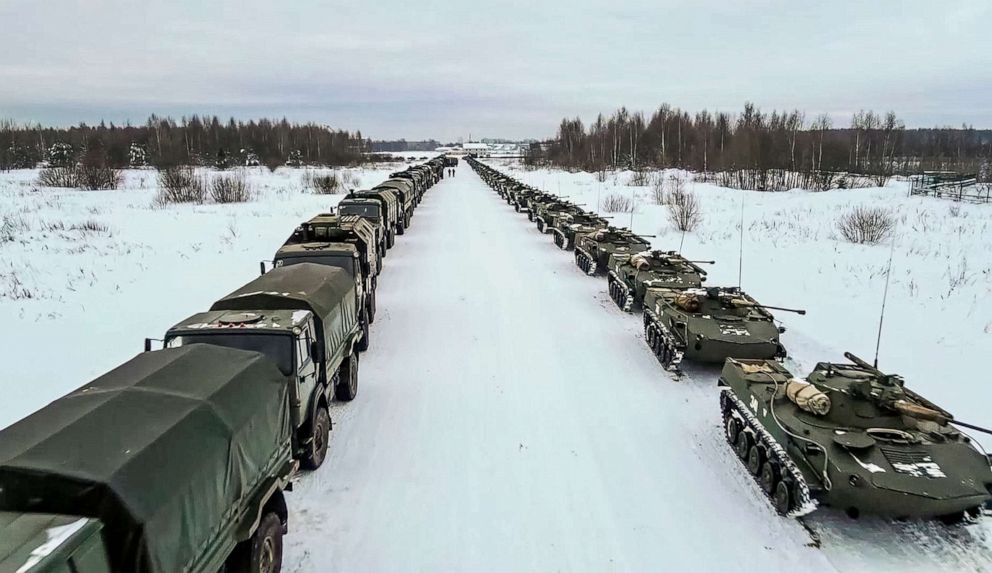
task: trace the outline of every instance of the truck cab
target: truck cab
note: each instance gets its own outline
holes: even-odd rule
[[[386,257],[387,248],[392,246],[391,238],[392,234],[388,227],[383,206],[379,199],[350,195],[337,204],[337,214],[343,219],[358,218],[368,223],[374,229],[377,239],[379,259]]]
[[[255,312],[231,311],[222,310],[197,313],[170,328],[164,336],[164,348],[177,348],[194,344],[205,344],[261,353],[275,363],[281,373],[295,381],[289,385],[290,399],[290,415],[292,427],[299,429],[294,444],[294,451],[304,452],[309,440],[313,439],[310,430],[311,413],[315,407],[314,401],[322,397],[327,401],[331,400],[327,384],[328,375],[320,365],[320,346],[317,340],[317,330],[312,312],[299,310],[270,310]],[[305,460],[312,467],[317,460]]]
[[[111,573],[103,540],[101,536],[102,524],[96,519],[76,516],[52,514],[5,512],[0,511],[0,573]]]

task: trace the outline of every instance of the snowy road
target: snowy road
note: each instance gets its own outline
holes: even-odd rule
[[[362,357],[360,397],[352,404],[336,408],[332,452],[321,470],[304,478],[290,498],[291,530],[287,540],[285,571],[727,571],[731,570],[816,571],[833,569],[821,552],[806,545],[811,539],[796,522],[777,518],[739,468],[721,438],[715,386],[669,381],[639,337],[639,320],[619,312],[604,294],[605,281],[582,276],[567,255],[491,192],[466,166],[432,189],[417,212],[412,228],[389,254],[380,283],[371,350]]]

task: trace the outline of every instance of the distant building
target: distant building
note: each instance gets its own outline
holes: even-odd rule
[[[524,155],[526,144],[512,143],[497,143],[469,142],[453,146],[444,146],[436,148],[435,151],[452,155],[464,155],[471,154],[478,157],[520,157]]]

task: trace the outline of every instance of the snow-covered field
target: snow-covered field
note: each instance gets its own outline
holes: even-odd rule
[[[36,169],[0,173],[0,320],[5,325],[0,351],[5,373],[0,383],[3,399],[0,409],[0,427],[4,427],[140,352],[144,337],[158,338],[178,320],[207,308],[216,299],[258,275],[259,261],[270,258],[299,222],[336,204],[344,195],[315,195],[303,190],[303,169],[280,169],[270,174],[266,168],[251,168],[246,175],[258,194],[257,201],[235,205],[155,205],[157,179],[154,170],[126,170],[123,188],[115,191],[84,191],[38,187]],[[352,170],[363,187],[374,185],[405,164],[396,163],[367,170]]]
[[[689,370],[689,378],[677,384],[664,375],[641,338],[639,320],[617,310],[606,294],[606,280],[588,278],[532,224],[508,207],[465,166],[428,192],[407,233],[385,259],[370,350],[363,356],[359,399],[334,409],[332,448],[324,468],[304,477],[290,497],[291,522],[284,571],[856,571],[992,571],[992,530],[987,522],[951,528],[928,524],[897,524],[820,512],[807,520],[823,541],[819,550],[798,522],[777,516],[722,439],[713,371]],[[109,192],[37,189],[33,170],[0,174],[0,216],[8,223],[0,241],[0,318],[3,322],[0,428],[139,352],[143,341],[251,279],[298,222],[341,199],[302,192],[302,170],[251,171],[259,200],[243,205],[154,206],[154,172],[128,171],[125,189]],[[745,226],[743,287],[764,303],[807,308],[805,318],[782,313],[791,368],[802,373],[819,360],[839,360],[844,349],[872,358],[889,246],[855,247],[836,238],[835,219],[857,202],[889,206],[900,215],[880,364],[965,420],[985,424],[992,391],[981,376],[992,346],[988,234],[992,208],[909,197],[898,181],[883,189],[813,193],[745,193],[696,184],[706,217],[699,231],[685,235],[683,251],[692,258],[715,259],[708,284],[736,283],[742,196]],[[664,208],[650,204],[650,188],[623,186],[629,174],[614,174],[601,186],[592,174],[524,170],[492,161],[526,181],[593,206],[613,192],[639,197],[633,228],[656,236],[655,248],[677,249],[682,238],[666,221]],[[401,165],[355,171],[363,186],[374,184]],[[617,213],[615,223],[627,225],[631,216]]]

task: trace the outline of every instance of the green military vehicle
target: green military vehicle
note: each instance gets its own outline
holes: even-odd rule
[[[386,257],[386,250],[394,247],[396,235],[400,233],[398,203],[394,194],[387,191],[374,192],[368,191],[352,191],[337,204],[337,213],[344,217],[355,216],[363,218],[381,230],[379,231],[383,239],[381,256]]]
[[[977,515],[981,507],[992,499],[992,470],[988,459],[956,425],[952,415],[906,387],[901,377],[885,373],[847,352],[851,364],[819,362],[806,379],[797,379],[777,361],[728,359],[721,374],[721,403],[726,439],[782,515],[794,516],[810,512],[820,504],[844,511],[853,518],[865,512],[892,518],[938,518],[952,522],[968,515]]]
[[[549,205],[553,205],[560,201],[560,198],[554,195],[546,193],[539,194],[528,196],[525,204],[527,208],[523,210],[527,213],[528,220],[533,222],[538,211]]]
[[[538,230],[542,233],[546,233],[551,223],[555,217],[566,212],[581,211],[580,207],[569,201],[557,198],[548,202],[543,202],[536,207],[532,216]]]
[[[708,273],[696,263],[712,264],[714,261],[689,261],[674,251],[665,251],[655,250],[636,253],[615,253],[609,257],[609,292],[612,300],[625,312],[630,312],[634,306],[638,306],[643,303],[646,290],[650,287],[672,289],[700,288]]]
[[[600,229],[605,229],[610,225],[608,220],[594,213],[584,212],[566,214],[556,220],[555,225],[550,227],[550,231],[553,236],[554,243],[562,250],[574,250],[576,237],[592,233]]]
[[[582,205],[572,203],[568,201],[561,201],[554,204],[544,206],[535,218],[538,230],[543,233],[547,233],[562,226],[567,217],[578,214],[586,213]]]
[[[198,344],[144,353],[0,432],[0,571],[7,573],[249,573],[277,571],[281,568],[283,535],[288,531],[288,511],[284,494],[297,467],[291,456],[289,384],[275,364],[261,353]]]
[[[294,430],[294,453],[308,469],[317,469],[325,459],[331,425],[328,409],[332,396],[344,401],[354,400],[358,390],[358,352],[367,341],[367,325],[359,320],[360,309],[354,283],[350,276],[340,269],[314,264],[300,264],[271,270],[214,303],[208,311],[195,314],[170,328],[163,337],[166,349],[201,343],[261,352],[268,356],[290,380],[291,419]]]
[[[607,272],[607,267],[610,256],[616,254],[631,254],[649,250],[651,246],[647,240],[633,233],[628,229],[609,226],[586,233],[576,235],[574,250],[576,265],[588,275],[594,275]]]
[[[770,309],[806,314],[804,310],[792,309],[762,305],[737,287],[711,287],[704,289],[677,289],[648,287],[643,301],[645,340],[666,369],[677,373],[683,356],[701,363],[722,363],[728,358],[765,359],[784,359],[786,352],[779,339],[785,328],[777,326]]]
[[[538,196],[546,196],[547,194],[542,191],[529,187],[520,185],[510,189],[508,193],[508,202],[514,207],[515,211],[525,213],[529,212],[529,206],[532,199]]]
[[[374,187],[373,191],[387,190],[391,191],[398,196],[401,209],[401,218],[404,231],[410,227],[417,196],[414,189],[413,184],[410,180],[399,178],[391,178]]]
[[[381,273],[381,260],[385,247],[385,239],[383,229],[375,226],[363,217],[352,215],[338,215],[331,213],[322,213],[299,225],[287,239],[283,245],[320,242],[347,243],[355,245],[359,252],[364,274],[373,278],[372,288],[375,288],[375,277]]]

